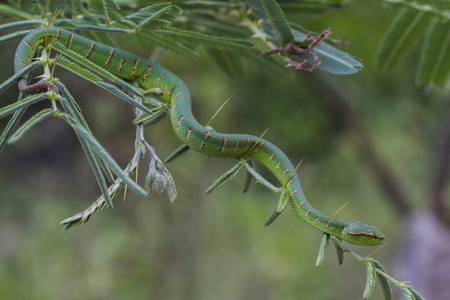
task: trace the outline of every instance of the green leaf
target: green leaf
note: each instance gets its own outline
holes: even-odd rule
[[[248,190],[252,181],[253,177],[251,173],[246,169],[245,173],[243,189],[243,193],[246,193]],[[251,166],[253,168],[254,166],[253,161],[250,159],[246,159],[247,164]]]
[[[340,7],[339,3],[329,3],[332,1],[295,1],[289,0],[287,1],[277,1],[280,5],[282,9],[290,15],[295,14],[323,14],[331,11]],[[332,2],[337,2],[336,0]]]
[[[214,7],[218,8],[222,7],[229,8],[238,8],[243,6],[243,3],[230,3],[230,1],[222,1],[198,0],[194,0],[190,1],[181,1],[182,3],[190,8],[210,8]]]
[[[185,145],[183,145],[177,149],[170,155],[166,158],[165,163],[167,163],[171,162],[177,158],[184,154],[189,150],[190,150],[189,146]]]
[[[367,277],[365,289],[363,296],[364,299],[366,299],[370,297],[374,290],[376,281],[376,272],[374,264],[370,261],[366,261],[365,263],[367,268]]]
[[[165,49],[169,49],[175,52],[194,56],[198,56],[198,54],[192,49],[181,43],[176,40],[169,40],[167,39],[162,35],[153,31],[141,31],[140,30],[139,35],[159,46]]]
[[[406,300],[416,300],[415,296],[414,295],[409,288],[409,286],[403,284],[400,288],[402,292],[405,299]]]
[[[105,20],[108,25],[110,21],[109,11],[119,10],[120,8],[116,2],[115,0],[87,0],[89,7],[90,12],[95,12],[103,15]]]
[[[215,64],[225,73],[232,78],[241,79],[245,79],[247,74],[245,66],[242,61],[239,53],[229,51],[210,49],[208,49],[208,53]]]
[[[213,192],[217,190],[224,185],[229,181],[233,179],[240,169],[243,167],[245,160],[242,160],[218,179],[207,189],[205,193],[208,194]]]
[[[320,267],[322,265],[329,246],[330,236],[329,234],[323,232],[322,239],[318,255],[316,262],[316,267]]]
[[[260,19],[267,23],[272,29],[278,41],[278,46],[283,47],[293,39],[293,35],[283,12],[278,3],[274,0],[247,0],[254,14]]]
[[[152,111],[141,103],[132,98],[114,86],[106,83],[104,82],[98,82],[97,85],[114,94],[115,95],[128,103],[133,106],[140,109],[146,113],[150,114],[154,113]]]
[[[191,11],[187,10],[183,12],[183,16],[187,19],[184,21],[183,19],[183,29],[210,34],[223,36],[230,37],[244,37],[249,35],[249,30],[235,22],[233,22],[228,19],[224,19],[214,14],[203,11]]]
[[[86,130],[91,131],[88,125],[81,112],[81,110],[75,100],[62,82],[58,82],[57,84],[62,96],[65,98],[64,101],[62,101],[65,111],[78,121],[78,123],[82,125]],[[110,169],[102,159],[99,159],[98,162],[103,170],[107,178],[110,182],[114,182],[114,177]],[[87,151],[93,152],[91,151],[93,150],[89,147],[85,149],[86,155],[91,155]],[[78,137],[83,147],[84,140],[83,142],[79,136]],[[103,197],[108,200],[108,196]],[[100,185],[101,182],[97,179]]]
[[[0,25],[0,30],[4,30],[8,29],[24,27],[31,26],[40,25],[45,22],[42,20],[29,20],[25,21],[20,21],[7,23]]]
[[[138,12],[128,16],[127,18],[136,22],[137,26],[136,29],[144,28],[156,28],[167,27],[173,22],[178,19],[182,12],[181,8],[177,6],[170,3],[159,3],[140,9]]]
[[[450,22],[442,22],[440,18],[435,17],[427,32],[420,59],[419,68],[417,78],[417,85],[425,85],[434,84],[439,87],[443,87],[447,82],[449,77],[450,71]]]
[[[163,29],[156,29],[151,32],[158,35],[162,38],[182,43],[191,47],[199,46],[221,50],[239,50],[245,47],[254,45],[251,41],[242,39],[229,38],[216,36],[205,34],[198,32],[186,30],[182,30],[177,28],[167,28]]]
[[[335,48],[324,42],[312,50],[312,51],[318,58],[321,63],[318,66],[318,68],[331,73],[341,75],[348,75],[356,73],[360,71],[364,67],[361,63],[352,57],[348,54]],[[292,58],[300,62],[304,61],[306,59],[309,64],[314,64],[314,59],[311,55],[305,54],[299,54],[294,57],[290,56]],[[300,42],[304,42],[308,35],[297,30],[293,29],[293,32],[295,37],[295,41]]]
[[[288,202],[290,196],[289,193],[286,188],[283,187],[281,190],[281,195],[278,202],[277,206],[275,209],[267,219],[265,222],[265,226],[268,226],[274,222],[278,216],[282,213],[286,206]]]
[[[18,72],[16,73],[5,81],[0,85],[0,93],[1,93],[12,85],[18,81],[28,73],[30,72],[40,65],[41,64],[37,61],[35,61]]]
[[[147,192],[131,179],[127,175],[120,167],[110,155],[101,145],[90,132],[89,132],[82,126],[75,121],[65,117],[65,119],[72,127],[89,145],[98,157],[103,160],[120,179],[132,189],[142,196],[148,196]]]
[[[244,160],[244,165],[248,171],[257,181],[259,183],[263,186],[274,192],[278,194],[280,190],[280,189],[276,187],[268,181],[265,179],[258,173],[256,171],[250,164],[245,161]]]
[[[383,72],[390,70],[410,51],[423,36],[432,18],[431,15],[421,11],[412,10],[404,7],[399,14],[394,19],[382,40],[375,56],[375,68],[380,71]]]
[[[35,125],[49,117],[53,115],[54,111],[52,108],[48,108],[50,109],[44,109],[38,112],[33,116],[29,119],[20,127],[17,130],[11,137],[8,142],[10,144],[15,142],[21,138],[25,133]]]
[[[415,300],[425,300],[425,298],[423,297],[416,291],[411,287],[409,287],[410,292],[414,295]]]
[[[16,39],[22,38],[28,34],[32,30],[24,30],[20,31],[17,31],[13,33],[1,36],[0,39],[0,43],[2,43],[10,41]]]
[[[30,20],[35,20],[36,18],[34,15],[27,13],[22,10],[18,10],[13,8],[8,5],[0,4],[0,13],[3,14],[12,16],[17,17],[21,19]]]
[[[11,104],[0,109],[0,118],[2,118],[8,115],[13,113],[18,110],[22,108],[24,108],[30,105],[48,98],[48,94],[39,94],[35,95],[29,96],[28,97],[24,99]]]
[[[22,108],[14,113],[13,117],[10,119],[2,133],[0,137],[0,154],[6,145],[10,137],[14,132],[26,110],[26,106],[25,108]],[[19,100],[23,99],[24,94],[23,93],[19,93]]]
[[[144,126],[148,126],[156,123],[160,121],[163,117],[167,115],[167,113],[166,108],[162,107],[164,108],[153,110],[153,114],[143,114],[135,118],[132,122],[134,125],[143,124]]]
[[[81,77],[93,83],[103,82],[102,81],[102,79],[97,76],[89,71],[72,62],[68,60],[64,57],[63,56],[59,56],[56,60],[56,64]]]
[[[76,131],[76,134],[83,149],[93,172],[99,187],[103,196],[106,200],[108,207],[113,208],[112,200],[108,192],[108,188],[106,184],[106,181],[103,175],[98,162],[92,149],[88,144],[84,138],[80,133]],[[73,118],[71,114],[72,110],[68,104],[68,99],[62,99],[61,103],[65,111]],[[69,122],[69,118],[65,118],[68,123],[72,126],[75,122]]]
[[[97,73],[105,77],[121,87],[122,88],[140,97],[144,97],[137,89],[127,82],[117,77],[101,67],[96,65],[92,62],[88,60],[83,56],[69,49],[58,43],[53,44],[53,49],[59,53],[71,59]],[[99,84],[101,83],[96,83]]]
[[[450,10],[450,1],[444,0],[421,0],[420,3],[427,4],[431,5],[434,9],[442,10],[442,11],[446,10]]]
[[[340,265],[342,265],[344,261],[344,251],[341,247],[340,245],[335,242],[334,243],[338,259],[339,266]]]
[[[388,280],[382,275],[377,272],[376,274],[381,286],[384,296],[385,300],[393,300],[393,295],[391,287]],[[373,262],[376,268],[386,273],[387,273],[384,267],[379,262],[374,260]]]

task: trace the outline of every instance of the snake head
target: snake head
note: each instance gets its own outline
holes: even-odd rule
[[[381,243],[386,237],[374,227],[360,222],[352,222],[347,225],[343,230],[342,235],[342,239],[347,242],[354,244],[365,246],[373,246]]]

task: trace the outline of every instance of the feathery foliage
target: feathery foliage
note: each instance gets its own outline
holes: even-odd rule
[[[438,87],[443,87],[448,81],[450,73],[450,65],[448,52],[449,48],[449,30],[450,12],[448,4],[444,4],[434,1],[428,1],[424,4],[400,0],[383,0],[387,3],[401,7],[400,11],[394,19],[380,44],[375,57],[375,68],[382,72],[387,72],[397,65],[418,44],[422,43],[421,51],[416,81],[419,86],[429,86],[434,85]]]

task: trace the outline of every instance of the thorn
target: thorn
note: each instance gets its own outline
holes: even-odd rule
[[[172,100],[172,97],[174,93],[174,91],[176,87],[178,81],[176,81],[174,85],[170,91],[170,97],[168,99],[168,104],[170,104]]]
[[[141,93],[144,95],[150,94],[154,94],[158,95],[162,94],[162,92],[161,88],[153,88],[146,90]]]
[[[335,213],[331,215],[331,219],[332,218],[336,215],[344,208],[350,203],[348,202],[346,203],[338,209]]]
[[[302,159],[295,168],[286,182],[283,186],[284,187],[286,187],[291,180],[294,175],[295,173],[296,175],[297,170],[303,161]]]
[[[377,252],[389,244],[387,243],[385,243],[385,244],[375,250],[367,256],[365,257],[366,259],[371,257],[372,256]]]
[[[243,193],[246,193],[248,190],[250,186],[251,182],[253,178],[253,176],[246,168],[245,172],[244,183],[243,189]],[[253,161],[250,159],[246,159],[246,161],[253,169]]]
[[[168,163],[172,161],[188,151],[190,148],[186,145],[182,145],[182,146],[175,150],[165,161],[165,163]],[[218,114],[228,102],[230,99],[229,97],[221,106],[211,118],[205,125],[205,127],[209,127],[209,125]],[[174,93],[172,91],[171,95]],[[175,85],[172,90],[175,88]],[[146,92],[145,90],[144,94]]]
[[[55,57],[53,66],[50,78],[51,79],[55,78],[53,76],[56,65],[57,60],[59,56],[60,55],[56,55],[56,57]]]
[[[187,145],[182,145],[182,146],[175,150],[172,154],[168,156],[164,162],[166,164],[170,162],[184,154],[190,149]]]
[[[219,108],[211,118],[205,125],[206,128],[214,119],[223,108],[228,102],[230,99],[229,97]]]
[[[265,134],[266,134],[269,129],[270,128],[267,128],[258,139],[254,145],[252,147],[243,158],[245,158],[250,154],[251,154],[256,147],[257,145]]]

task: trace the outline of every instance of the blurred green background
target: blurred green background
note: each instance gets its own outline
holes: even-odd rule
[[[115,210],[105,210],[84,226],[62,231],[61,220],[87,208],[100,195],[95,179],[74,133],[62,120],[50,119],[36,127],[19,142],[6,148],[0,157],[0,298],[6,299],[361,299],[365,283],[366,269],[349,256],[341,267],[331,247],[325,265],[316,269],[315,262],[321,237],[320,232],[299,221],[289,208],[268,228],[263,223],[276,204],[277,196],[255,183],[247,194],[241,193],[243,174],[212,195],[205,195],[204,191],[235,162],[229,160],[210,159],[193,152],[168,165],[178,187],[178,198],[172,205],[165,194],[155,194],[148,198],[139,197],[129,190],[124,201],[122,196],[115,198]],[[311,204],[324,213],[331,214],[344,204],[350,202],[337,218],[348,221],[361,221],[375,225],[387,236],[388,246],[374,256],[392,273],[405,236],[401,215],[381,189],[358,145],[360,137],[345,124],[345,119],[335,107],[334,96],[346,99],[372,140],[374,149],[400,182],[413,208],[421,210],[428,206],[428,185],[442,121],[448,109],[448,92],[431,90],[428,94],[414,85],[417,57],[414,53],[395,72],[380,75],[373,70],[373,58],[380,40],[397,10],[383,8],[379,1],[357,1],[323,16],[289,16],[302,19],[301,24],[314,31],[330,28],[335,39],[345,38],[350,44],[341,48],[363,59],[364,69],[358,75],[336,76],[317,71],[312,74],[273,74],[257,65],[249,65],[248,78],[244,80],[230,79],[207,58],[193,58],[165,52],[159,63],[175,73],[190,87],[193,95],[194,115],[204,124],[226,99],[231,100],[212,124],[217,131],[258,135],[270,128],[265,137],[281,148],[295,164],[303,160],[299,172],[305,193]],[[58,69],[57,74],[77,99],[95,135],[123,167],[133,154],[134,129],[131,122],[135,116],[128,105],[102,90]],[[163,160],[180,145],[167,119],[146,130],[148,140]],[[1,46],[1,82],[13,74],[13,59],[17,41]],[[17,90],[13,87],[0,96],[2,105],[16,100]],[[148,58],[152,50],[123,47]],[[353,246],[358,253],[366,255],[374,250]],[[139,179],[143,182],[147,166],[142,164]],[[384,299],[378,287],[371,299]],[[30,109],[29,115],[43,107],[39,105]],[[1,128],[8,122],[3,118]],[[269,179],[270,174],[260,169]]]

